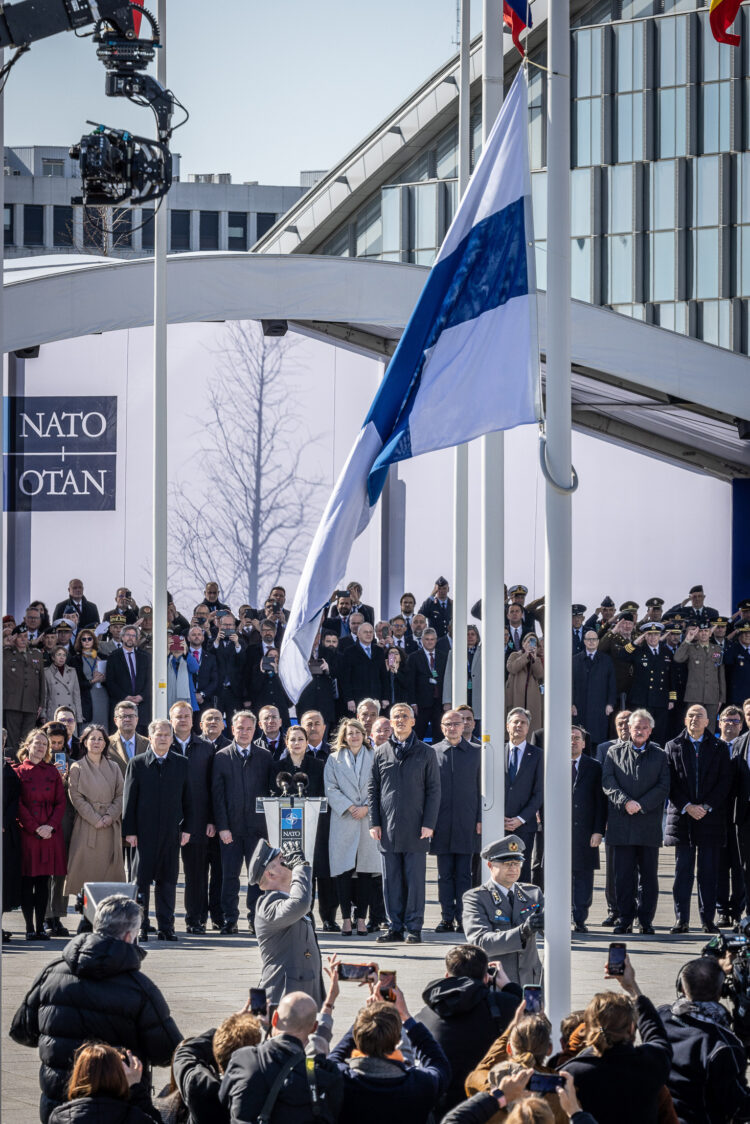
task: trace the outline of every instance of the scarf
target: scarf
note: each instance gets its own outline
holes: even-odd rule
[[[713,1023],[731,1030],[730,1016],[726,1008],[716,1001],[696,1001],[683,997],[676,1001],[671,1008],[672,1014],[679,1018],[690,1017],[699,1021]]]

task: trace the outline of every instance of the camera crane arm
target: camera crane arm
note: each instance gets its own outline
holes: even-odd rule
[[[6,3],[0,10],[0,48],[11,47],[28,49],[32,43],[66,31],[76,31],[81,28],[105,19],[124,39],[136,40],[133,5],[127,0],[20,0],[15,3]]]

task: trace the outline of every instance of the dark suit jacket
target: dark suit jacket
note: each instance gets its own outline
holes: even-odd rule
[[[132,757],[126,769],[124,788],[122,830],[124,836],[134,835],[138,838],[134,872],[135,879],[140,885],[158,879],[176,883],[179,864],[180,836],[182,832],[192,833],[193,826],[188,761],[170,750],[163,765],[158,765],[153,749],[149,748],[145,753]]]
[[[412,733],[402,760],[397,760],[391,739],[375,749],[368,791],[368,802],[370,827],[381,827],[380,850],[384,852],[404,853],[427,852],[429,848],[429,839],[420,839],[421,827],[435,829],[440,805],[440,779],[437,758],[433,749],[422,742]]]
[[[216,659],[218,675],[218,688],[220,692],[225,683],[229,682],[231,691],[237,699],[244,699],[246,666],[246,649],[241,647],[239,654],[231,642],[225,640],[219,642],[219,648],[211,647],[210,650]]]
[[[212,796],[216,831],[230,830],[235,838],[249,839],[253,844],[266,835],[267,828],[264,814],[256,812],[256,797],[270,795],[274,776],[279,771],[268,750],[253,745],[249,758],[244,759],[238,752],[236,745],[233,741],[229,746],[217,752],[214,758],[212,781]]]
[[[260,659],[258,659],[257,664],[253,669],[249,679],[250,692],[248,696],[252,701],[252,705],[257,715],[261,708],[268,705],[276,706],[279,711],[283,729],[289,725],[289,709],[291,702],[284,689],[280,678],[277,674],[266,673],[260,670]]]
[[[219,690],[219,676],[217,660],[213,651],[202,647],[201,652],[198,672],[193,674],[193,682],[195,691],[203,695],[206,705],[212,705],[213,701]],[[188,651],[192,655],[193,650],[189,647]]]
[[[111,705],[115,706],[121,701],[131,694],[142,695],[144,702],[139,709],[139,724],[148,719],[145,712],[150,708],[151,686],[151,655],[139,648],[134,649],[136,672],[135,690],[133,690],[128,662],[125,657],[124,651],[120,648],[111,653],[106,663],[105,682]]]
[[[430,709],[436,701],[442,702],[445,671],[448,657],[446,651],[439,651],[436,646],[435,653],[435,665],[437,673],[437,698],[435,697],[427,653],[421,649],[414,652],[408,657],[407,666],[411,679],[411,699],[419,708]]]
[[[707,729],[701,738],[696,771],[696,755],[686,729],[666,744],[665,751],[669,759],[670,773],[670,788],[665,839],[667,846],[681,843],[722,845],[725,841],[729,814],[729,802],[734,774],[734,769],[725,744]],[[688,803],[709,805],[711,810],[700,822],[681,812]]]
[[[193,836],[205,836],[207,823],[214,823],[211,787],[213,762],[215,754],[212,744],[200,736],[193,734],[186,746],[185,756],[188,761],[188,767],[193,815]],[[179,756],[183,756],[182,750],[178,742],[174,739],[170,750]]]
[[[750,827],[750,769],[747,762],[747,752],[750,741],[750,730],[738,737],[734,743],[732,759],[734,770],[734,777],[732,794],[733,810],[733,819],[738,828],[747,831]]]
[[[453,601],[449,596],[444,609],[436,598],[429,597],[421,605],[419,612],[427,618],[429,626],[435,629],[439,638],[446,635],[449,623],[452,621],[452,613]]]
[[[509,751],[510,747],[507,742],[504,748],[505,772],[505,816],[509,818],[520,817],[525,821],[521,831],[536,831],[536,814],[542,806],[543,798],[543,752],[536,746],[531,746],[527,740],[517,774],[512,784],[510,785],[508,771]]]
[[[610,656],[597,652],[592,661],[586,653],[582,652],[572,658],[572,671],[573,703],[577,710],[577,719],[589,733],[593,742],[598,743],[606,739],[610,720],[605,713],[606,706],[616,706],[616,684],[614,664]]]
[[[78,625],[79,630],[86,627],[99,623],[100,619],[98,607],[92,602],[82,596]],[[67,609],[75,609],[75,605],[72,599],[69,597],[56,605],[51,619],[54,621],[62,617]]]
[[[340,660],[340,696],[344,703],[354,700],[357,705],[362,699],[370,697],[379,700],[388,698],[388,688],[383,651],[373,641],[370,659],[361,645],[357,643],[345,651]]]
[[[590,839],[593,834],[604,835],[607,817],[607,799],[602,788],[602,772],[600,764],[583,753],[578,759],[576,779],[572,794],[572,871],[583,871],[599,868],[599,849],[590,847]]]
[[[481,823],[481,748],[462,738],[456,747],[451,747],[445,739],[433,744],[440,776],[440,807],[434,834],[430,844],[431,854],[471,854],[479,850],[480,836],[476,830],[477,823]]]

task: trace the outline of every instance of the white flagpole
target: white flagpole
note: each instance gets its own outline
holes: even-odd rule
[[[545,836],[545,1009],[554,1027],[570,1009],[571,927],[571,645],[570,612],[572,596],[570,318],[570,49],[569,0],[550,0],[548,19],[547,201],[548,213],[547,261],[546,466],[545,692],[544,697],[545,763],[544,808]]]
[[[504,626],[505,608],[504,585],[504,432],[498,431],[481,438],[482,490],[482,632],[482,696],[481,700],[482,746],[483,840],[485,844],[504,836]],[[485,144],[502,105],[504,65],[502,0],[483,0],[483,50],[482,117],[483,140]]]
[[[168,432],[167,413],[168,399],[167,376],[167,246],[169,217],[168,200],[165,196],[155,218],[154,279],[154,359],[153,382],[153,473],[152,646],[152,718],[167,718],[167,598],[168,566],[167,506],[168,478],[167,447]],[[167,86],[166,63],[166,0],[158,0],[158,20],[161,36],[161,49],[157,51],[157,79],[163,87]]]
[[[453,607],[452,616],[453,657],[452,662],[452,703],[454,707],[465,703],[467,695],[466,653],[466,637],[468,590],[468,443],[455,447],[454,462]],[[459,203],[467,188],[470,172],[470,0],[461,0],[458,147],[459,151],[458,186]],[[433,740],[439,740],[439,732],[433,731]]]

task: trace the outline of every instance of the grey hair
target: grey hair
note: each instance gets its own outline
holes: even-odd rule
[[[423,638],[426,635],[435,635],[437,638],[437,632],[435,628],[429,626],[424,629],[422,634]]]
[[[162,726],[168,727],[172,731],[171,724],[167,718],[156,718],[151,721],[148,726],[148,733],[149,737],[153,736],[158,728]]]
[[[652,730],[655,725],[655,720],[649,711],[644,708],[638,708],[631,713],[628,719],[628,726],[632,727],[636,721],[642,719],[648,722]]]
[[[257,717],[250,709],[244,709],[235,712],[232,717],[231,724],[233,725],[236,720],[240,718],[246,718],[251,719],[257,726]]]
[[[378,714],[380,713],[380,703],[376,700],[372,698],[364,698],[358,703],[356,712],[358,715],[362,707],[366,706],[370,704],[374,706]]]
[[[523,715],[530,724],[531,722],[531,712],[521,707],[515,707],[508,711],[506,718],[506,727],[511,718],[517,715]]]
[[[398,702],[400,703],[395,703],[391,709],[393,710],[397,707],[404,708],[408,710],[411,717],[414,718],[415,714],[413,709],[408,703],[402,702]]]
[[[101,935],[123,940],[130,932],[134,935],[140,927],[142,919],[142,908],[136,901],[122,894],[115,894],[102,899],[97,908],[93,923],[93,931]]]

